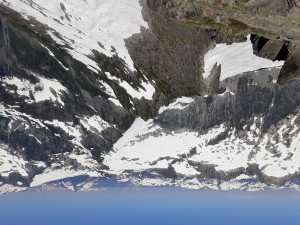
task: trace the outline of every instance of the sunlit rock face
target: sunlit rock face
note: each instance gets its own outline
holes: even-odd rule
[[[254,34],[261,38],[260,42],[254,40],[254,47],[255,53],[263,57],[269,58],[273,60],[277,58],[289,59],[279,77],[279,83],[284,83],[298,79],[299,72],[295,66],[299,64],[296,60],[298,53],[300,34],[299,30],[300,22],[300,14],[299,1],[272,1],[274,0],[264,1],[257,0],[251,1],[223,1],[215,0],[211,1],[201,0],[171,0],[169,1],[146,1],[147,6],[153,11],[158,12],[165,17],[175,19],[183,23],[209,29],[215,29],[219,32],[225,32],[225,35],[219,35],[218,41],[228,43],[234,37],[236,38],[243,34]]]
[[[182,20],[190,19],[196,23],[198,19],[201,24],[201,19],[205,20],[204,23],[209,21],[216,24],[225,25],[235,27],[240,23],[240,28],[244,28],[248,27],[249,30],[253,29],[253,31],[269,34],[275,38],[277,34],[279,39],[299,39],[300,35],[298,27],[300,23],[299,8],[299,1],[264,0],[265,1],[258,0],[248,1],[214,0],[210,1],[204,0],[171,0],[167,1],[146,1],[149,7],[154,10],[159,10],[168,16]]]

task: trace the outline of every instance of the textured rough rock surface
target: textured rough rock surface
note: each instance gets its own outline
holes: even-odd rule
[[[230,43],[236,41],[244,41],[248,33],[244,32],[238,32],[234,31],[234,35],[221,31],[217,31],[213,28],[200,27],[193,24],[183,23],[179,20],[169,17],[165,11],[168,4],[163,1],[147,1],[143,0],[139,2],[143,5],[143,14],[145,19],[149,25],[149,29],[142,29],[140,34],[136,34],[126,40],[126,42],[129,52],[137,67],[141,69],[148,78],[155,81],[158,94],[157,99],[164,103],[161,99],[172,99],[182,96],[194,96],[205,93],[209,93],[211,91],[207,85],[203,78],[204,64],[204,54],[215,45],[216,42],[225,42]]]
[[[179,19],[186,20],[190,19],[195,22],[201,18],[216,24],[225,25],[233,28],[236,26],[246,29],[255,31],[254,33],[268,34],[268,35],[278,39],[287,40],[300,39],[300,34],[298,28],[300,24],[299,7],[300,1],[264,0],[241,1],[229,0],[213,0],[209,1],[205,0],[175,0],[157,1],[153,1],[148,1],[149,5],[156,7],[162,7],[168,16]]]
[[[166,18],[172,18],[182,23],[208,29],[215,29],[217,33],[221,32],[221,40],[217,38],[217,41],[227,42],[233,37],[237,37],[243,34],[254,34],[267,41],[260,42],[257,49],[257,43],[254,43],[255,51],[258,55],[272,59],[274,59],[278,56],[287,48],[291,58],[296,58],[298,52],[300,36],[300,2],[297,0],[289,0],[285,1],[279,0],[255,0],[251,1],[219,0],[167,0],[163,1],[155,0],[152,1],[148,0],[146,5],[154,11],[157,11]],[[287,63],[285,70],[280,77],[284,77],[284,79],[280,79],[280,83],[286,82],[297,79],[299,73],[295,71],[294,67]],[[298,62],[293,61],[293,65]]]

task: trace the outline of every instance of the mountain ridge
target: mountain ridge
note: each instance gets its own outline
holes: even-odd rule
[[[161,9],[167,6],[155,1],[141,1],[143,15],[148,24],[142,22],[141,7],[137,2],[132,2],[115,17],[108,15],[111,9],[103,6],[118,6],[116,1],[93,7],[99,1],[91,0],[79,3],[106,13],[97,15],[112,19],[112,28],[106,20],[98,25],[108,25],[103,30],[115,30],[120,18],[127,18],[128,27],[124,27],[125,40],[120,48],[124,36],[117,37],[116,46],[105,45],[115,40],[105,40],[110,33],[97,37],[98,31],[94,31],[95,39],[87,45],[81,40],[89,41],[89,28],[86,33],[74,26],[79,20],[79,28],[83,27],[81,23],[94,15],[75,15],[68,11],[74,6],[68,0],[54,2],[49,9],[39,6],[36,1],[23,1],[16,9],[16,2],[2,1],[0,9],[1,16],[0,49],[1,58],[0,79],[1,104],[0,113],[0,188],[2,192],[27,189],[59,186],[71,177],[89,176],[79,184],[89,186],[90,179],[100,190],[103,179],[109,179],[120,184],[128,182],[130,187],[141,186],[176,186],[197,189],[209,188],[221,190],[236,189],[255,190],[273,188],[292,188],[298,190],[299,162],[299,109],[299,81],[289,82],[281,86],[277,82],[283,62],[260,59],[252,53],[252,45],[256,54],[262,56],[255,50],[259,41],[244,30],[235,34],[231,31],[196,26],[166,15]],[[241,69],[231,73],[239,57],[245,58],[239,62]],[[141,32],[130,37],[128,30],[135,32],[142,25]],[[76,35],[83,36],[73,42],[69,35]],[[91,43],[96,48],[85,49]],[[77,53],[77,43],[82,45]],[[67,31],[61,31],[65,25]],[[71,182],[70,187],[77,186]],[[56,31],[53,23],[58,26]]]

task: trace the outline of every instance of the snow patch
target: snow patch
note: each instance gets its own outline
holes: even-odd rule
[[[262,58],[254,55],[251,41],[249,35],[246,42],[238,43],[234,43],[230,45],[224,44],[218,44],[205,55],[204,59],[205,65],[203,77],[206,78],[209,76],[212,69],[215,64],[221,65],[221,74],[220,81],[225,79],[245,72],[257,70],[263,68],[278,67],[282,67],[285,61],[272,61],[268,59]]]
[[[177,99],[176,100],[176,101],[167,106],[162,106],[159,110],[159,114],[160,114],[167,110],[173,109],[177,109],[181,110],[187,107],[190,103],[194,102],[194,99],[190,97],[182,97]]]
[[[41,174],[35,176],[30,186],[33,187],[35,187],[49,182],[66,178],[74,177],[83,175],[87,175],[91,177],[99,177],[101,176],[99,173],[90,171],[74,170],[73,169],[69,167],[65,167],[65,168],[55,170],[55,169],[50,168],[46,170]]]
[[[8,177],[10,174],[15,172],[20,174],[21,176],[25,177],[29,176],[28,175],[26,167],[26,161],[22,158],[16,153],[10,153],[6,146],[2,145],[0,145],[0,175],[3,177]]]
[[[153,94],[155,93],[155,89],[151,83],[149,82],[144,82],[144,80],[141,84],[143,88],[135,89],[127,82],[123,80],[118,79],[117,77],[112,76],[109,72],[105,72],[105,73],[108,78],[109,79],[117,82],[120,86],[124,88],[128,94],[134,98],[140,99],[143,98],[150,100],[154,99],[153,98]]]
[[[17,87],[17,90],[15,91],[18,95],[27,97],[27,103],[41,102],[43,101],[50,100],[54,102],[56,102],[60,105],[64,106],[64,101],[63,103],[62,97],[66,92],[67,94],[67,90],[61,83],[54,79],[48,79],[43,77],[39,75],[33,74],[39,79],[39,83],[34,84],[29,81],[25,79],[20,79],[16,77],[8,77],[2,78],[2,80],[1,81],[7,85],[13,85]]]

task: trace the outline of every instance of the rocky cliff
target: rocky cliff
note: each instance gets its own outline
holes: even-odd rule
[[[299,189],[300,153],[299,107],[300,103],[298,73],[299,10],[297,1],[262,1],[140,0],[142,8],[134,1],[129,1],[118,7],[110,1],[66,1],[62,3],[54,0],[46,9],[36,1],[2,1],[0,8],[1,19],[0,36],[0,192],[31,187],[51,188],[55,187],[72,188],[76,190],[100,188],[103,181],[111,180],[127,187],[132,185],[149,186],[172,185],[197,189],[208,188],[223,190],[234,189],[256,190],[281,186]],[[142,25],[141,30],[132,35],[120,23],[122,17],[130,29],[135,29],[137,21]],[[142,22],[140,10],[147,24]]]

